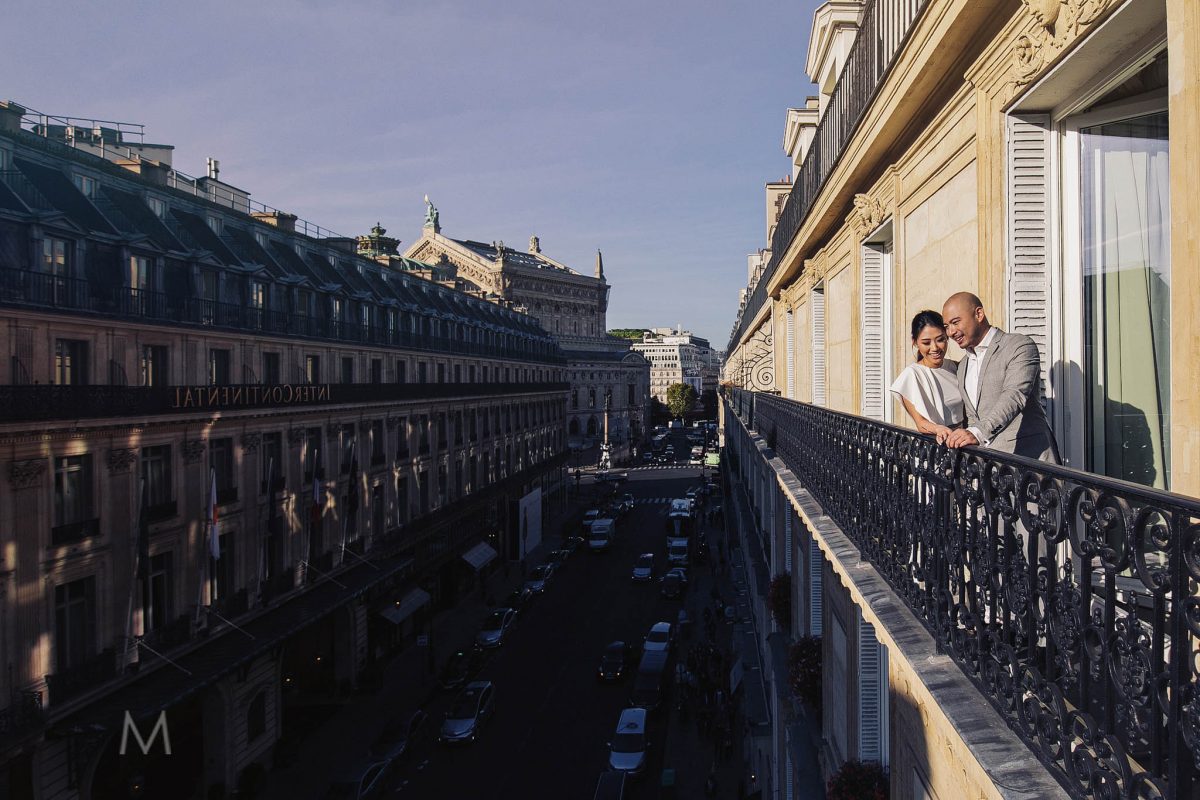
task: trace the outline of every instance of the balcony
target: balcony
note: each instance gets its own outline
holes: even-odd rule
[[[14,694],[9,705],[0,710],[0,741],[6,738],[16,737],[34,730],[44,722],[45,716],[40,692],[26,691],[19,691]]]
[[[747,332],[748,326],[766,302],[767,290],[788,248],[816,201],[888,74],[912,27],[928,4],[928,0],[866,0],[855,40],[817,127],[814,137],[778,220],[771,241],[771,258],[741,310],[727,349],[731,354]]]
[[[525,340],[521,345],[490,345],[443,337],[427,336],[376,326],[366,326],[278,310],[222,302],[211,299],[93,283],[84,278],[60,276],[0,264],[0,305],[27,307],[232,330],[236,331],[397,347],[442,353],[538,360],[562,364],[566,359],[552,341]]]
[[[99,535],[99,518],[93,518],[56,526],[51,529],[51,546],[56,547],[74,544]]]
[[[218,505],[224,505],[236,502],[239,496],[238,489],[236,486],[217,488],[216,495],[216,501]]]
[[[115,651],[110,648],[91,658],[57,673],[46,676],[47,690],[49,704],[53,707],[98,686],[114,677],[116,673]]]
[[[182,615],[159,626],[143,635],[140,641],[159,653],[164,653],[187,642],[191,637],[192,630],[190,617],[186,615]],[[139,657],[140,662],[145,662],[154,655],[143,652]]]
[[[764,394],[735,390],[727,395],[728,410],[762,438],[885,580],[986,699],[1073,796],[1192,798],[1200,752],[1200,694],[1197,690],[1200,562],[1194,555],[1200,532],[1200,500],[976,447],[953,452],[912,431]]]
[[[146,517],[148,522],[153,523],[164,521],[172,518],[176,516],[178,512],[177,503],[176,499],[151,505],[146,510]]]

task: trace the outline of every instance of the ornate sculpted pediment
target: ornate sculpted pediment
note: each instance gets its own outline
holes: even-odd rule
[[[1119,0],[1022,0],[1024,13],[1029,17],[1030,30],[1020,36],[1014,41],[1010,85],[1013,95],[1021,87],[1029,83],[1069,45],[1073,43],[1111,8],[1118,5]]]
[[[205,448],[205,443],[202,439],[184,440],[181,449],[185,464],[191,464],[198,463],[202,458]]]
[[[121,473],[129,471],[130,467],[137,461],[138,453],[137,449],[109,449],[107,456],[107,464],[111,473]]]
[[[856,194],[853,199],[854,209],[846,220],[860,238],[879,227],[887,217],[889,212],[881,201],[866,194]]]
[[[36,486],[39,482],[46,469],[46,459],[32,459],[30,460],[18,460],[9,462],[9,480],[13,489],[24,489]]]

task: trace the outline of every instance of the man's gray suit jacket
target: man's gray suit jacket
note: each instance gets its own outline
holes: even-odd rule
[[[971,400],[966,389],[967,359],[961,363],[957,371],[959,385],[966,411],[967,427],[979,430],[981,442],[992,449],[1059,464],[1056,443],[1040,401],[1040,354],[1035,342],[1028,336],[994,328],[995,336],[985,352],[979,382],[978,408]]]

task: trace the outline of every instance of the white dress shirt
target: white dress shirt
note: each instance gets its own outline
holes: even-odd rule
[[[996,334],[996,329],[991,326],[980,343],[973,348],[966,348],[966,357],[960,365],[960,369],[965,369],[964,384],[968,397],[978,413],[980,380],[987,351],[992,344]],[[967,428],[981,444],[987,444],[979,428],[973,426]]]

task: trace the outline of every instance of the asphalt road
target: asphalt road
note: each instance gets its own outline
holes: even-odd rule
[[[628,481],[619,489],[641,500],[664,498],[656,503],[640,502],[619,521],[616,545],[607,553],[576,552],[547,584],[545,593],[532,603],[502,646],[490,654],[477,679],[494,682],[497,712],[475,743],[452,747],[426,741],[413,753],[385,796],[419,798],[592,798],[597,778],[606,765],[607,747],[622,709],[628,706],[632,680],[600,685],[594,674],[606,645],[618,639],[638,646],[653,622],[675,619],[681,602],[660,597],[657,579],[645,585],[630,581],[633,564],[640,552],[656,553],[656,578],[666,570],[665,525],[667,498],[679,497],[698,480],[700,469],[630,469]],[[665,701],[652,716],[650,763],[645,773],[633,781],[628,797],[657,797],[670,704]],[[455,693],[449,691],[438,696],[426,709],[436,730]]]

